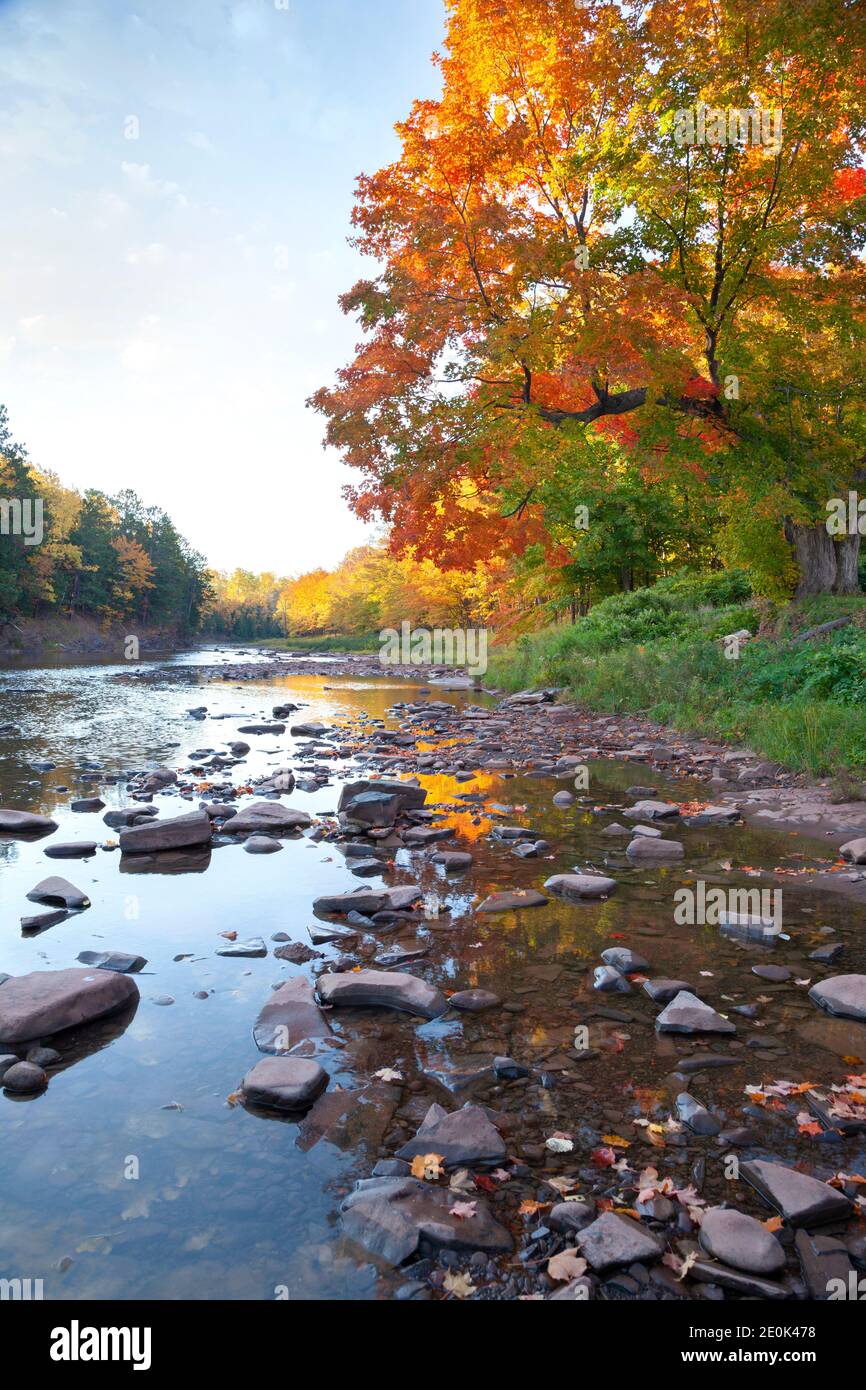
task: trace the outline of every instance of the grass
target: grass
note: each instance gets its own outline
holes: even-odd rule
[[[592,710],[643,715],[681,731],[700,734],[751,747],[760,756],[814,776],[834,775],[848,786],[866,767],[866,598],[820,598],[786,606],[775,612],[751,599],[718,605],[697,603],[687,584],[679,596],[662,586],[606,601],[572,627],[552,627],[502,648],[493,647],[487,681],[510,691],[535,686],[563,686],[577,703]],[[821,639],[793,645],[791,634],[850,613],[854,624]],[[739,659],[726,659],[720,637],[745,627],[756,635],[762,618],[761,634],[742,646]]]
[[[368,653],[376,653],[379,649],[379,640],[377,634],[346,635],[333,634],[319,637],[296,637],[265,639],[255,639],[246,645],[263,647],[279,651],[361,652]]]

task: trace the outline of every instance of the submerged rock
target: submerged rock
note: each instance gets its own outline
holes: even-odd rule
[[[498,913],[545,905],[548,900],[544,895],[536,890],[528,889],[496,892],[490,895],[481,902],[475,910],[480,913]]]
[[[259,1051],[270,1053],[287,1052],[304,1040],[330,1037],[331,1031],[329,1024],[316,1003],[313,987],[305,977],[299,976],[278,988],[259,1013],[252,1033]]]
[[[470,1217],[451,1215],[453,1207],[462,1200],[459,1195],[411,1177],[386,1177],[361,1180],[341,1207],[344,1233],[372,1254],[398,1266],[416,1253],[421,1245],[460,1252],[481,1251],[492,1255],[512,1250],[512,1236],[492,1217],[484,1200],[473,1198],[475,1213]]]
[[[146,958],[140,956],[114,951],[105,952],[89,951],[81,951],[77,958],[80,963],[91,967],[123,973],[135,973],[143,969],[147,962]]]
[[[626,855],[631,861],[636,863],[647,862],[659,863],[674,862],[683,859],[685,852],[684,847],[680,842],[658,838],[638,836],[627,846]]]
[[[569,901],[582,901],[599,899],[607,896],[614,892],[617,886],[616,881],[604,876],[572,873],[554,875],[545,882],[544,887],[550,892]]]

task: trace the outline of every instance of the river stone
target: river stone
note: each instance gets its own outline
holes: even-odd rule
[[[108,811],[102,818],[104,823],[112,828],[129,827],[154,818],[159,814],[157,808],[151,805],[138,805],[118,810]]]
[[[212,829],[209,817],[203,811],[196,811],[189,814],[166,820],[160,819],[121,830],[119,839],[121,851],[125,854],[149,853],[186,848],[207,844],[211,841]]]
[[[275,1056],[262,1059],[246,1074],[241,1085],[241,1090],[246,1101],[272,1108],[296,1111],[308,1107],[328,1085],[328,1073],[314,1060],[299,1057]]]
[[[373,1255],[397,1266],[416,1253],[422,1241],[436,1248],[460,1252],[481,1251],[490,1255],[512,1250],[512,1236],[492,1216],[482,1198],[473,1198],[476,1213],[470,1217],[457,1217],[450,1214],[455,1203],[462,1200],[459,1195],[411,1177],[386,1177],[362,1180],[341,1206],[343,1228],[346,1235]]]
[[[329,1024],[317,1005],[312,985],[305,977],[299,976],[280,986],[260,1011],[253,1030],[254,1039],[260,1051],[268,1053],[286,1053],[304,1040],[330,1037],[331,1031]]]
[[[617,886],[614,880],[603,876],[571,873],[554,875],[545,882],[544,887],[551,893],[568,901],[583,901],[603,898],[614,892]]]
[[[849,1018],[866,1021],[866,974],[850,974],[831,977],[812,986],[808,996],[825,1012],[837,1017]]]
[[[840,849],[840,853],[842,857],[851,862],[859,864],[866,863],[866,838],[858,838],[844,844]]]
[[[338,803],[338,811],[349,811],[350,803],[357,798],[369,793],[396,797],[400,809],[404,811],[421,809],[425,804],[428,791],[414,783],[390,780],[363,779],[343,785]]]
[[[604,950],[601,954],[601,958],[604,963],[624,974],[643,972],[650,969],[650,963],[643,957],[629,948],[615,947]]]
[[[459,991],[450,996],[448,1002],[450,1006],[461,1011],[474,1013],[497,1007],[502,1003],[499,996],[487,990],[476,988]]]
[[[468,1103],[462,1109],[449,1113],[439,1104],[431,1105],[415,1136],[398,1151],[396,1156],[409,1162],[416,1156],[431,1153],[439,1155],[446,1167],[473,1166],[479,1164],[498,1164],[504,1160],[507,1152],[505,1142],[482,1107]]]
[[[95,812],[104,809],[105,803],[98,797],[82,798],[75,800],[70,803],[70,809],[72,812],[83,813]]]
[[[90,899],[66,879],[56,876],[51,876],[41,881],[27,894],[28,900],[54,906],[61,906],[69,910],[81,910],[90,907]]]
[[[279,722],[264,722],[262,723],[251,724],[238,727],[238,733],[257,736],[264,735],[278,735],[284,733],[286,728],[286,724]]]
[[[313,913],[339,914],[346,915],[354,911],[364,915],[368,915],[385,910],[402,911],[423,897],[422,889],[413,887],[404,887],[391,889],[356,889],[346,893],[322,896],[314,900]]]
[[[368,970],[363,969],[346,973],[331,973],[320,976],[317,983],[319,997],[324,1003],[337,1007],[388,1007],[420,1015],[430,1019],[440,1016],[449,1005],[440,990],[413,975],[404,972]]]
[[[736,1032],[735,1024],[724,1018],[690,991],[681,990],[656,1019],[655,1027],[658,1032],[691,1034],[696,1033],[708,1033],[731,1034]]]
[[[574,1242],[594,1270],[602,1271],[611,1267],[658,1259],[663,1253],[665,1248],[664,1241],[631,1218],[607,1211],[577,1234]]]
[[[431,863],[442,865],[448,871],[462,870],[469,867],[473,862],[473,855],[467,852],[453,851],[439,851],[431,856]]]
[[[666,979],[656,979],[643,982],[643,989],[655,1003],[667,1004],[681,992],[694,993],[692,986],[688,982]]]
[[[34,813],[18,811],[10,809],[0,809],[0,834],[13,835],[19,834],[23,835],[44,833],[58,829],[58,823],[49,817]]]
[[[668,819],[672,820],[678,818],[680,813],[678,806],[655,799],[640,800],[632,807],[625,810],[623,814],[631,819],[642,819],[651,820]]]
[[[684,846],[679,842],[658,838],[638,836],[627,846],[626,855],[632,862],[652,862],[656,863],[673,862],[681,860],[685,853]]]
[[[48,1078],[45,1072],[39,1065],[26,1061],[14,1063],[3,1075],[2,1082],[4,1088],[10,1091],[24,1094],[43,1089],[47,1084]]]
[[[693,815],[684,818],[682,823],[689,827],[714,826],[728,827],[737,823],[742,819],[739,807],[715,806],[710,805]]]
[[[631,987],[629,982],[621,972],[612,966],[606,966],[595,967],[593,988],[600,991],[608,992],[631,993]]]
[[[290,734],[294,737],[308,737],[317,738],[328,733],[328,726],[318,722],[309,722],[293,725],[290,729]],[[239,730],[241,733],[245,730]]]
[[[0,1079],[4,1076],[6,1071],[11,1067],[18,1064],[20,1060],[17,1054],[6,1053],[0,1055]]]
[[[480,913],[497,913],[544,905],[548,900],[544,895],[536,890],[531,889],[496,892],[490,895],[481,902],[475,910]]]
[[[44,851],[46,857],[51,858],[66,859],[90,857],[96,853],[97,847],[96,842],[80,842],[78,843],[66,843],[47,846]]]
[[[277,802],[269,801],[252,802],[223,826],[223,833],[227,835],[250,834],[259,831],[279,833],[309,826],[312,819],[307,812],[286,807]]]
[[[127,976],[106,971],[72,968],[58,971],[36,971],[7,980],[0,990],[0,1042],[11,1044],[36,1040],[53,1035],[67,1028],[90,1022],[113,1012],[139,997],[137,985]]]
[[[554,1204],[547,1214],[544,1224],[551,1230],[559,1234],[570,1235],[575,1232],[583,1230],[587,1225],[591,1224],[596,1215],[594,1206],[586,1202],[580,1201],[565,1201]]]
[[[740,1174],[794,1227],[818,1225],[837,1219],[844,1219],[852,1213],[852,1204],[844,1194],[822,1181],[779,1164],[763,1160],[755,1160],[740,1164]]]
[[[68,919],[71,913],[62,909],[56,911],[27,916],[20,919],[21,928],[23,933],[39,933]]]
[[[264,835],[251,835],[244,843],[244,849],[247,853],[254,854],[269,854],[281,851],[283,847],[277,840]]]
[[[552,798],[553,804],[559,808],[568,808],[572,806],[575,800],[574,795],[566,790],[560,790]]]
[[[233,942],[217,949],[216,954],[222,957],[258,958],[267,956],[267,948],[262,938],[257,937],[242,941]]]
[[[682,1092],[676,1098],[676,1107],[679,1118],[694,1134],[707,1137],[717,1135],[722,1127],[721,1122],[710,1111],[688,1092]]]
[[[708,1254],[739,1270],[760,1275],[773,1275],[785,1265],[785,1253],[779,1241],[756,1219],[744,1213],[731,1209],[717,1207],[707,1210],[704,1214],[700,1230],[700,1244]]]
[[[362,792],[347,803],[345,811],[340,813],[353,822],[374,827],[385,827],[393,825],[401,808],[402,802],[396,794],[379,790]]]
[[[793,973],[788,967],[779,965],[767,964],[769,965],[755,965],[751,967],[751,972],[760,978],[769,982],[782,983],[791,979]]]
[[[111,951],[107,952],[83,951],[77,955],[77,960],[83,964],[91,967],[123,973],[134,973],[140,971],[147,963],[146,958],[126,953]]]

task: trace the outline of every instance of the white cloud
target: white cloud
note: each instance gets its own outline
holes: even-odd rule
[[[188,206],[187,200],[176,182],[154,178],[150,165],[126,161],[121,161],[121,172],[135,191],[145,196],[172,200],[179,208]]]
[[[168,249],[163,243],[153,242],[141,247],[132,247],[127,250],[125,258],[128,264],[135,266],[143,265],[156,268],[163,266],[168,258]]]

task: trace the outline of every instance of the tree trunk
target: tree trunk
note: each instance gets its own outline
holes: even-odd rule
[[[837,576],[836,546],[825,525],[805,526],[786,520],[785,535],[794,548],[799,574],[796,598],[833,592]]]
[[[835,545],[837,566],[836,579],[833,592],[837,594],[860,594],[860,587],[858,569],[861,538],[859,534],[842,537]]]

